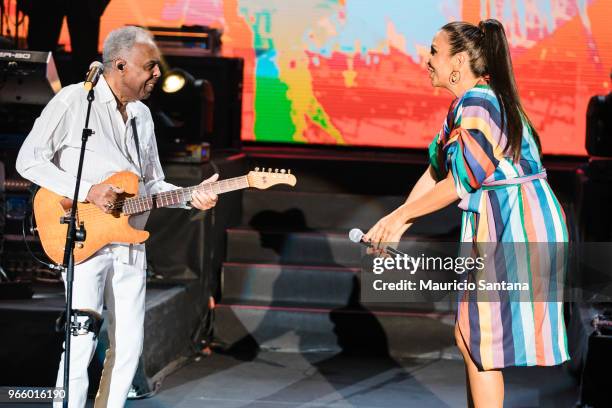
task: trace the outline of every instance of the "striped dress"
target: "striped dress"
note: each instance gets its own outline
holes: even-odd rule
[[[528,126],[524,125],[520,159],[518,163],[502,150],[507,141],[506,134],[500,131],[500,110],[497,98],[488,85],[478,84],[452,103],[445,123],[429,148],[430,163],[440,180],[449,170],[452,174],[462,210],[461,241],[476,249],[484,243],[496,243],[499,247],[514,243],[568,243],[568,234],[563,210],[546,180],[536,144]],[[465,297],[459,302],[456,323],[475,364],[482,370],[497,369],[510,366],[556,365],[568,360],[567,342],[562,305],[558,298],[529,296],[527,301],[518,301],[503,296],[494,301],[483,301]],[[507,279],[511,273],[531,272],[535,262],[542,269],[542,263],[553,268],[564,262],[563,256],[546,256],[522,251],[521,255],[506,253],[496,254],[494,273]]]

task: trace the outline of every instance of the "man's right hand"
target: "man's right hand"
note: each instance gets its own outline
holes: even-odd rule
[[[117,196],[125,191],[120,188],[107,184],[94,184],[90,189],[86,198],[87,201],[95,205],[99,208],[105,213],[109,213],[113,212],[113,206],[117,200],[119,196]]]

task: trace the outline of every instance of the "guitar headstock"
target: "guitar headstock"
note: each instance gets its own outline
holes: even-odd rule
[[[272,186],[280,184],[295,186],[296,182],[296,177],[291,172],[291,170],[280,169],[274,169],[270,168],[266,170],[265,168],[260,170],[257,166],[254,171],[250,171],[247,175],[249,186],[260,189],[266,189]]]

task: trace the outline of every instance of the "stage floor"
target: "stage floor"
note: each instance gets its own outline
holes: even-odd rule
[[[253,408],[344,407],[388,408],[395,407],[465,407],[465,380],[463,364],[457,360],[395,360],[382,358],[356,357],[325,354],[301,354],[270,352],[262,352],[255,356],[236,357],[218,354],[193,362],[166,378],[159,393],[150,399],[128,401],[127,408],[198,408],[203,407],[226,408],[249,407]],[[532,368],[515,368],[506,370],[506,407],[574,407],[578,397],[578,387],[562,367]],[[90,399],[88,407],[94,406]],[[32,407],[44,405],[27,405]]]

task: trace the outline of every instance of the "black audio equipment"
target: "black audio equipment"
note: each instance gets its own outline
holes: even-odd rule
[[[0,50],[0,89],[0,103],[44,105],[62,88],[51,52],[45,52],[14,50]]]

